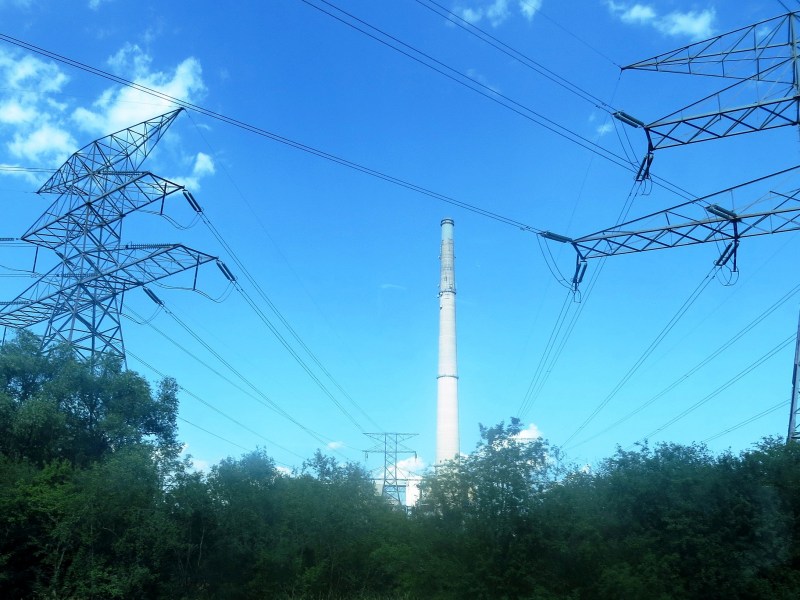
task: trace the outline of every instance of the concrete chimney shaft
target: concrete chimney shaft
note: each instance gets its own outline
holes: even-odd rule
[[[438,375],[436,463],[438,464],[456,457],[459,453],[458,400],[458,382],[456,340],[456,317],[455,302],[456,292],[454,262],[453,219],[446,218],[441,221],[441,251],[440,255],[441,269],[439,293],[439,358]]]

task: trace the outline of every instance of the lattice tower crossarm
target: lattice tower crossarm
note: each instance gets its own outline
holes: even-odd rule
[[[800,230],[800,188],[788,192],[770,191],[759,200],[759,205],[765,207],[758,210],[751,208],[742,213],[731,211],[709,201],[731,190],[719,192],[694,201],[688,202],[587,235],[572,238],[548,232],[539,234],[546,239],[557,242],[570,244],[576,252],[576,268],[572,283],[576,291],[584,275],[587,261],[591,259],[714,242],[724,244],[724,249],[716,262],[719,267],[731,260],[735,262],[740,239]]]
[[[93,179],[99,174],[136,172],[172,123],[184,109],[180,108],[93,141],[74,153],[37,191],[41,194],[49,193],[62,194],[68,193],[78,187],[87,194],[94,194],[102,180],[97,182]]]
[[[118,239],[118,232],[110,227],[133,212],[141,210],[155,203],[161,203],[160,212],[167,197],[179,191],[186,190],[183,186],[148,172],[128,172],[120,174],[110,171],[102,171],[94,174],[94,181],[103,181],[98,187],[100,193],[93,195],[75,187],[61,194],[42,216],[22,236],[21,240],[49,248],[65,247],[74,240],[92,234],[96,229],[111,230]]]
[[[181,190],[191,200],[184,187],[139,168],[182,109],[178,109],[93,141],[74,153],[39,190],[39,194],[53,194],[58,197],[22,237],[23,241],[54,251],[61,262],[14,300],[0,309],[0,323],[14,327],[27,327],[43,322],[47,323],[42,345],[46,347],[68,341],[82,358],[91,359],[98,353],[111,353],[124,358],[121,322],[122,301],[126,291],[201,265],[216,258],[179,244],[121,245],[122,219],[133,212],[145,210],[159,202],[158,212],[162,212],[166,198]]]
[[[178,244],[142,245],[126,245],[119,249],[121,256],[119,263],[100,271],[83,273],[71,271],[67,263],[57,265],[11,302],[0,308],[0,324],[14,328],[25,328],[47,321],[48,325],[43,341],[44,346],[49,347],[62,342],[71,343],[81,357],[88,358],[97,353],[110,353],[124,357],[120,327],[120,311],[121,297],[125,292],[184,271],[195,269],[218,258]],[[96,257],[98,263],[102,261],[101,251],[84,256],[90,263]]]
[[[647,134],[648,155],[643,162],[639,178],[646,177],[654,150],[800,124],[800,61],[798,57],[798,29],[800,13],[789,13],[717,36],[626,66],[622,70],[642,70],[697,75],[735,80],[733,84],[700,100],[649,123],[633,119],[623,113],[615,114],[619,120],[635,127],[642,126]],[[749,94],[753,101],[742,103],[738,97]]]

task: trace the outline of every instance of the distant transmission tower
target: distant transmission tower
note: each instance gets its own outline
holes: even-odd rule
[[[622,70],[641,70],[687,74],[727,79],[734,82],[723,89],[648,124],[620,111],[613,116],[627,125],[643,128],[647,136],[648,152],[636,176],[639,180],[647,178],[655,150],[703,141],[800,124],[800,55],[798,51],[800,12],[791,12],[711,38],[626,66]]]
[[[402,443],[418,434],[412,433],[364,433],[370,438],[376,441],[375,446],[365,451],[365,455],[372,453],[379,453],[384,455],[383,477],[374,480],[381,483],[381,494],[397,507],[405,507],[408,478],[398,467],[398,457],[402,454],[413,454],[416,458],[416,452]]]
[[[182,186],[140,169],[141,165],[182,109],[179,109],[94,141],[73,154],[36,193],[56,195],[54,202],[21,239],[36,246],[54,251],[61,262],[13,300],[0,304],[0,325],[20,329],[47,322],[42,341],[43,349],[67,342],[81,359],[91,361],[102,353],[125,357],[121,323],[121,312],[124,292],[193,268],[217,258],[178,244],[121,244],[123,217],[157,202],[163,205],[166,198],[179,191],[188,194]]]

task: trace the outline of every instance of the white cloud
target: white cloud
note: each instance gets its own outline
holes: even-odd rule
[[[496,27],[506,20],[509,15],[509,8],[508,6],[509,0],[494,0],[494,2],[487,7],[486,6],[485,13],[487,18],[493,27]]]
[[[454,10],[461,18],[470,23],[476,25],[485,20],[493,27],[498,27],[508,19],[512,13],[510,0],[472,0],[471,6],[463,5],[457,6]],[[541,8],[542,0],[518,0],[518,7],[520,12],[527,20],[531,20],[536,13]]]
[[[37,111],[29,105],[25,106],[17,99],[12,99],[0,104],[0,123],[13,124],[18,125],[36,120],[37,116]]]
[[[53,158],[65,158],[73,152],[76,146],[75,142],[67,130],[46,123],[28,132],[15,134],[12,142],[7,145],[13,156],[37,164],[48,162]]]
[[[162,114],[176,107],[169,102],[130,88],[117,86],[107,88],[87,105],[78,104],[74,97],[63,94],[71,80],[57,63],[46,61],[21,51],[0,49],[0,162],[27,167],[56,167],[91,137],[100,137]],[[107,61],[111,69],[126,79],[184,100],[196,103],[205,91],[200,63],[191,56],[169,69],[154,69],[152,58],[137,46],[128,44]],[[197,188],[201,179],[216,173],[213,157],[203,152],[184,157],[185,181]],[[18,176],[18,172],[4,171],[0,175]]]
[[[92,105],[91,109],[80,107],[73,112],[73,119],[78,126],[87,131],[101,135],[111,133],[159,115],[176,106],[171,102],[129,87],[114,87],[106,90]],[[151,70],[152,58],[141,50],[138,46],[129,44],[109,59],[108,63],[115,71],[120,72],[135,83],[173,97],[190,102],[195,102],[205,89],[202,79],[202,70],[199,62],[191,57],[184,60],[170,73]]]
[[[215,166],[212,157],[202,152],[197,153],[193,170],[193,175],[198,176],[211,175],[215,174]]]
[[[200,182],[203,177],[215,174],[215,166],[212,157],[202,152],[198,152],[194,159],[191,175],[185,176],[172,177],[171,180],[192,190],[198,190],[200,187]]]
[[[340,441],[332,441],[327,444],[327,447],[332,450],[336,450],[342,448],[344,445],[344,443]]]
[[[541,8],[543,0],[520,0],[519,5],[520,10],[524,17],[530,21]]]
[[[698,12],[692,11],[685,13],[674,12],[667,15],[662,19],[658,21],[656,25],[659,30],[668,35],[675,36],[687,36],[695,40],[699,40],[713,36],[713,27],[712,25],[716,15],[713,8]]]
[[[652,22],[656,17],[656,11],[651,7],[646,5],[636,4],[620,13],[620,18],[624,23],[641,24],[646,24]]]
[[[694,40],[700,40],[712,36],[714,32],[713,23],[717,15],[713,8],[703,10],[683,12],[675,11],[663,16],[659,15],[657,11],[651,5],[619,3],[612,0],[607,0],[606,4],[611,12],[620,18],[622,22],[633,25],[650,26],[666,35],[676,37],[688,37]]]
[[[601,137],[609,133],[613,130],[613,125],[610,123],[605,123],[596,128],[596,132],[599,137]]]
[[[524,429],[514,436],[517,440],[524,441],[528,441],[538,439],[542,437],[542,434],[537,425],[531,422],[528,427]]]
[[[420,473],[426,466],[425,462],[417,456],[413,456],[403,459],[397,462],[398,472],[405,477],[413,476]]]
[[[4,88],[15,94],[40,94],[60,91],[68,80],[67,76],[60,70],[56,64],[43,61],[31,55],[20,55],[0,50],[0,80]]]

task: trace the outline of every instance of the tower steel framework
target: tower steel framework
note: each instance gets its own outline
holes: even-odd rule
[[[408,477],[398,466],[400,454],[413,454],[416,458],[416,452],[403,443],[418,434],[412,433],[364,433],[368,437],[372,439],[377,443],[372,447],[364,452],[367,457],[371,453],[381,453],[385,459],[382,469],[383,476],[374,480],[381,483],[382,487],[381,494],[397,507],[404,507],[408,482]]]
[[[576,253],[576,266],[572,281],[573,290],[577,291],[586,271],[588,260],[598,258],[707,243],[717,243],[722,249],[715,263],[718,268],[731,262],[735,271],[740,239],[800,230],[800,188],[787,191],[769,191],[742,212],[733,211],[711,201],[717,197],[755,182],[751,182],[669,208],[584,236],[573,238],[549,232],[539,234],[545,239],[571,245]],[[799,325],[792,381],[788,441],[800,441],[800,407],[798,401],[800,390],[800,329]],[[800,169],[799,165],[759,180]]]
[[[139,168],[183,108],[178,109],[93,141],[76,152],[47,180],[37,193],[56,195],[53,203],[20,239],[38,248],[54,251],[60,262],[14,299],[0,306],[0,324],[17,329],[47,322],[41,345],[46,349],[63,342],[70,344],[79,357],[89,361],[103,353],[125,358],[120,314],[125,292],[183,271],[194,269],[217,258],[179,244],[121,244],[122,224],[125,216],[155,204],[163,211],[165,200],[177,192],[187,193],[183,186]]]
[[[641,180],[647,177],[655,150],[759,131],[800,124],[800,59],[798,55],[799,12],[785,14],[680,48],[625,66],[622,70],[639,70],[697,75],[733,80],[732,84],[691,104],[652,122],[646,123],[623,112],[614,113],[616,118],[630,126],[644,128],[649,148],[636,177]],[[741,104],[742,95],[752,101]]]

